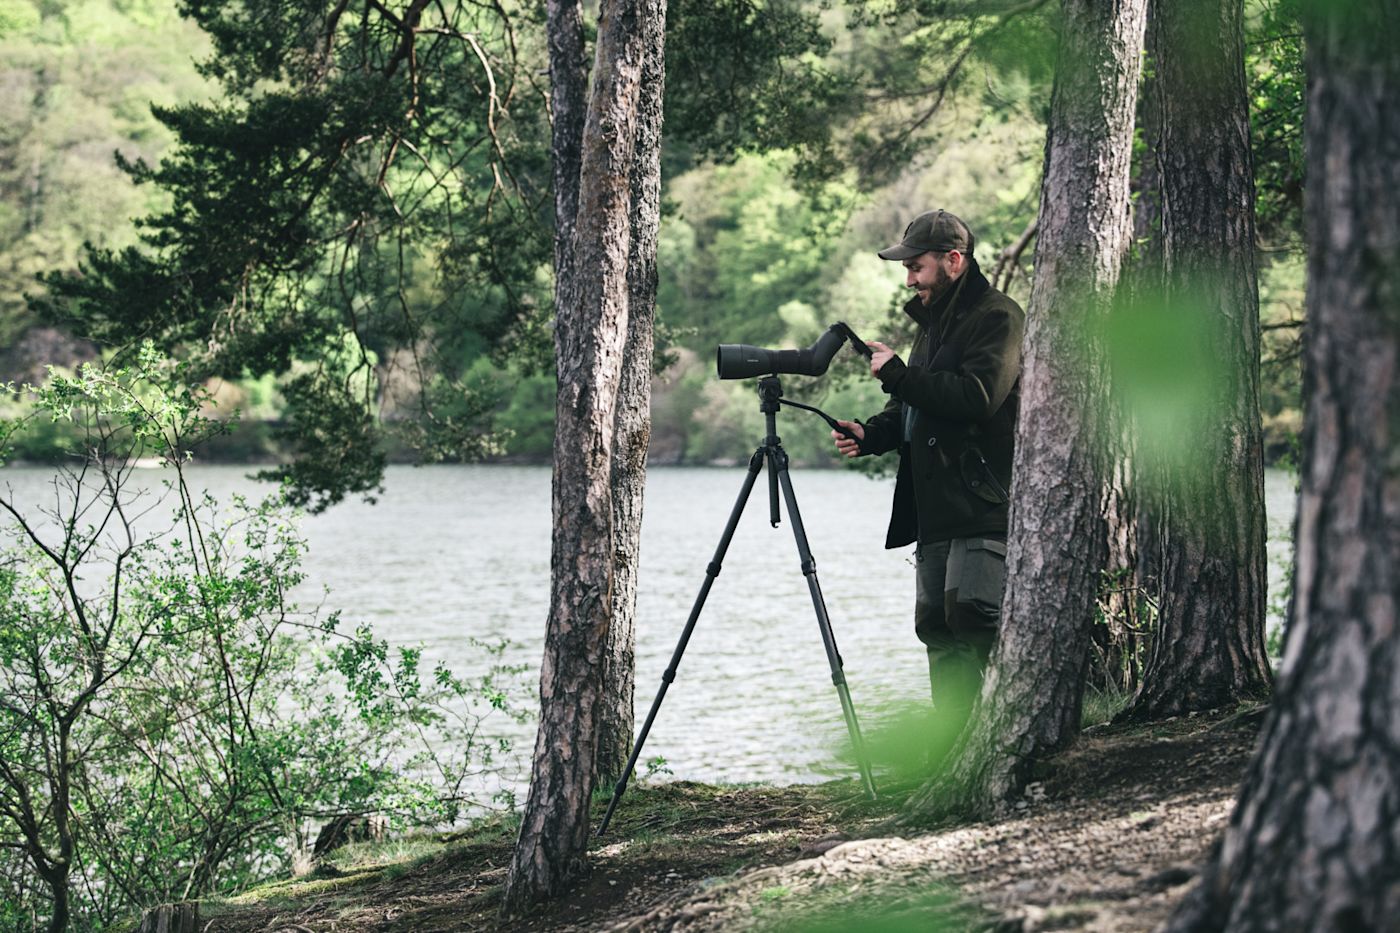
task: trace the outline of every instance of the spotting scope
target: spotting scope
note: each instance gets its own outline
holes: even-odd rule
[[[739,379],[771,374],[823,375],[843,342],[848,341],[856,351],[869,358],[873,353],[845,322],[838,322],[830,326],[809,348],[775,350],[740,344],[720,344],[717,350],[717,374],[720,379]]]

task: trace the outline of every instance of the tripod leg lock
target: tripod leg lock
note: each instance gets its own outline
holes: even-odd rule
[[[843,672],[838,670],[832,672],[832,680],[833,684],[839,687],[846,683]]]
[[[710,562],[706,568],[706,574],[713,578],[718,576],[721,572],[722,566],[719,562]]]
[[[677,672],[676,668],[672,667],[667,669],[663,672],[662,679],[665,684],[670,684],[674,682]]]
[[[806,576],[810,576],[816,573],[816,561],[810,558],[803,562],[801,566],[802,573]]]

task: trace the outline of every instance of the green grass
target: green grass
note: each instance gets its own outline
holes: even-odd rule
[[[1086,685],[1081,715],[1081,729],[1110,724],[1118,714],[1127,709],[1133,698],[1133,694],[1114,686],[1110,686],[1101,690],[1091,685]]]
[[[826,886],[803,892],[794,892],[784,886],[762,891],[762,899],[755,909],[756,929],[765,933],[845,933],[858,929],[863,933],[961,933],[987,926],[990,916],[962,899],[953,887],[941,884],[928,884],[895,891],[883,886],[877,893],[857,893],[847,886]]]

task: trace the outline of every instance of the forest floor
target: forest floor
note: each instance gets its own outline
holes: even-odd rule
[[[1264,710],[1254,707],[1221,714],[1203,714],[1140,726],[1104,726],[1089,730],[1071,750],[1045,763],[1044,776],[1005,819],[920,830],[892,829],[908,786],[887,786],[874,805],[863,800],[854,781],[784,787],[720,787],[683,782],[634,787],[622,801],[608,835],[592,843],[589,872],[571,895],[518,920],[501,921],[498,911],[515,829],[500,820],[464,833],[342,849],[306,878],[263,886],[240,897],[201,904],[198,929],[209,933],[411,931],[620,931],[843,930],[1148,931],[1160,924],[1184,894],[1227,822]]]

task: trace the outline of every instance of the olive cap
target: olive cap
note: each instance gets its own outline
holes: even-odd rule
[[[934,210],[919,215],[908,225],[900,242],[877,253],[884,260],[902,261],[929,251],[945,252],[956,250],[968,256],[972,255],[976,239],[966,224],[958,217],[944,210]]]

